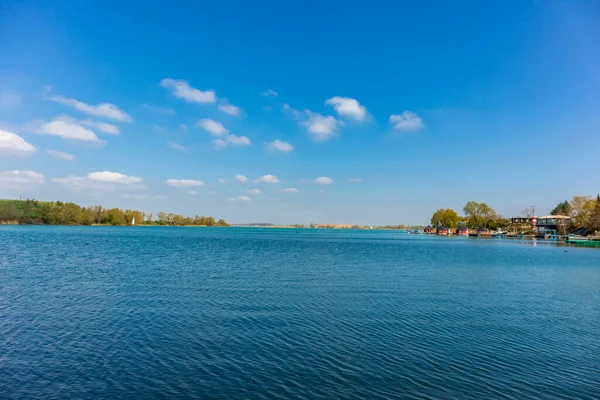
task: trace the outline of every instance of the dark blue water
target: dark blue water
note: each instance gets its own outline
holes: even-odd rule
[[[10,227],[0,227],[0,398],[18,399],[280,398],[327,399],[339,398],[600,399],[600,251],[504,241],[417,236],[390,232],[206,228]]]

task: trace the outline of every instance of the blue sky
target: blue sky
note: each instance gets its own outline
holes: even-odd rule
[[[534,204],[542,213],[575,194],[592,195],[600,191],[600,5],[593,1],[567,2],[547,1],[463,2],[237,2],[169,3],[149,2],[3,1],[0,12],[0,198],[23,197],[138,209],[148,212],[164,211],[222,217],[231,222],[319,223],[426,223],[438,207],[461,209],[468,200],[485,201],[506,217]]]

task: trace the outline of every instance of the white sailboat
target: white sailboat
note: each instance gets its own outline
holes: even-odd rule
[[[134,226],[135,226],[135,217],[133,217],[132,220],[131,225]]]

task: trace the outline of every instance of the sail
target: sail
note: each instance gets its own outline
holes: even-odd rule
[[[135,225],[135,217],[132,218],[132,223],[131,223],[134,227]]]

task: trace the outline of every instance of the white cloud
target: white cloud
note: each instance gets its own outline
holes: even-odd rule
[[[202,91],[191,87],[187,81],[183,80],[177,80],[169,78],[165,78],[160,83],[161,86],[172,91],[172,94],[176,97],[190,103],[211,104],[216,102],[216,93],[212,90]]]
[[[229,115],[234,116],[238,116],[241,114],[241,110],[239,107],[229,104],[223,104],[225,105],[220,105],[218,106],[218,110]]]
[[[258,178],[253,182],[257,183],[262,183],[275,184],[279,183],[279,180],[277,176],[268,174],[269,175],[265,175]]]
[[[51,122],[35,121],[26,125],[26,129],[39,134],[46,134],[67,139],[92,142],[102,142],[92,130],[82,127],[75,119],[65,116],[55,117]]]
[[[307,129],[313,140],[318,141],[324,141],[328,140],[334,136],[338,128],[342,123],[332,116],[324,116],[320,114],[307,111],[308,119],[302,123]]]
[[[167,129],[157,124],[153,124],[152,127],[157,131],[162,132],[166,132],[167,130]]]
[[[7,109],[18,106],[20,105],[22,100],[20,95],[18,93],[11,91],[4,91],[0,93],[0,109]]]
[[[294,146],[287,142],[282,141],[277,139],[272,142],[267,143],[265,147],[266,150],[273,152],[277,152],[288,153],[293,151],[294,150]]]
[[[52,181],[63,185],[75,190],[113,191],[117,188],[127,190],[134,190],[147,189],[146,186],[138,184],[141,180],[141,178],[135,177],[131,177],[121,174],[104,171],[104,172],[91,173],[84,177],[80,177],[72,175],[62,178],[53,178]],[[133,195],[131,198],[135,198]]]
[[[93,172],[87,175],[87,179],[94,181],[107,183],[130,184],[138,183],[142,182],[142,178],[133,176],[128,176],[117,172],[103,171]]]
[[[271,89],[269,89],[266,91],[261,93],[262,96],[269,97],[274,97],[278,96],[278,93],[275,91]]]
[[[281,192],[288,193],[297,193],[300,191],[296,188],[285,188],[281,190]]]
[[[208,132],[213,136],[222,136],[228,134],[229,132],[220,122],[210,119],[202,119],[197,122],[195,126],[200,127]]]
[[[238,181],[239,182],[245,183],[249,180],[248,179],[246,176],[242,175],[236,175],[233,179]]]
[[[348,183],[349,182],[356,183],[362,182],[362,179],[358,177],[350,177],[352,178],[347,178]]]
[[[223,148],[229,145],[240,146],[251,145],[251,142],[249,138],[245,136],[237,136],[232,134],[227,136],[224,138],[219,138],[212,141],[217,149]]]
[[[114,105],[109,103],[103,103],[96,105],[90,105],[74,99],[66,98],[62,96],[50,96],[48,99],[55,102],[73,107],[74,108],[85,113],[98,117],[102,117],[124,122],[129,122],[133,120],[129,115]]]
[[[257,195],[261,193],[260,189],[254,188],[256,189],[251,189],[247,190],[247,193],[251,194],[255,194]]]
[[[53,178],[52,181],[69,187],[73,189],[84,189],[107,190],[114,190],[114,186],[106,183],[90,180],[85,177],[79,177],[72,175],[62,178]]]
[[[389,121],[394,124],[394,129],[406,131],[411,131],[416,130],[423,127],[424,125],[421,118],[414,113],[409,111],[405,111],[400,114],[390,115]]]
[[[334,183],[334,180],[328,177],[317,177],[319,178],[315,179],[314,183],[324,185],[330,185]]]
[[[169,147],[183,152],[186,152],[190,150],[191,149],[187,147],[180,144],[176,142],[169,141],[167,142],[169,146]]]
[[[115,135],[120,133],[120,131],[118,127],[114,125],[107,123],[98,121],[88,120],[87,120],[80,121],[80,124],[90,127],[95,128],[104,133],[110,134],[114,134]]]
[[[151,111],[164,114],[171,115],[175,115],[176,111],[173,109],[154,106],[145,103],[144,102],[143,107]]]
[[[75,158],[75,156],[65,152],[62,152],[46,148],[45,151],[49,154],[55,158],[66,161],[73,161]]]
[[[249,197],[245,196],[240,196],[236,198],[236,201],[245,202],[249,202],[252,200]]]
[[[286,102],[283,106],[283,108],[284,112],[288,112],[292,114],[295,119],[296,119],[300,118],[301,114],[302,113],[298,110],[293,108],[288,104]]]
[[[222,178],[218,178],[218,182],[222,184],[228,183],[227,182],[226,180]]]
[[[197,195],[197,191],[193,190],[189,190],[187,193],[190,195]]]
[[[121,196],[123,197],[121,198],[128,199],[147,199],[149,195],[145,194],[125,194]]]
[[[18,186],[22,185],[43,184],[45,183],[44,179],[44,175],[33,171],[27,170],[11,170],[7,171],[0,171],[0,182],[1,186]]]
[[[192,187],[196,186],[201,187],[205,185],[204,181],[199,180],[177,179],[167,179],[165,182],[167,185],[175,187]]]
[[[360,104],[356,99],[337,96],[326,100],[325,104],[333,106],[335,110],[339,116],[349,118],[358,121],[364,121],[367,115],[367,111],[365,107]]]
[[[179,124],[180,129],[188,131],[186,130],[188,130],[188,126],[185,124]]]
[[[33,145],[26,141],[20,136],[14,133],[0,129],[0,154],[7,155],[18,155],[20,156],[29,155],[37,151]]]

